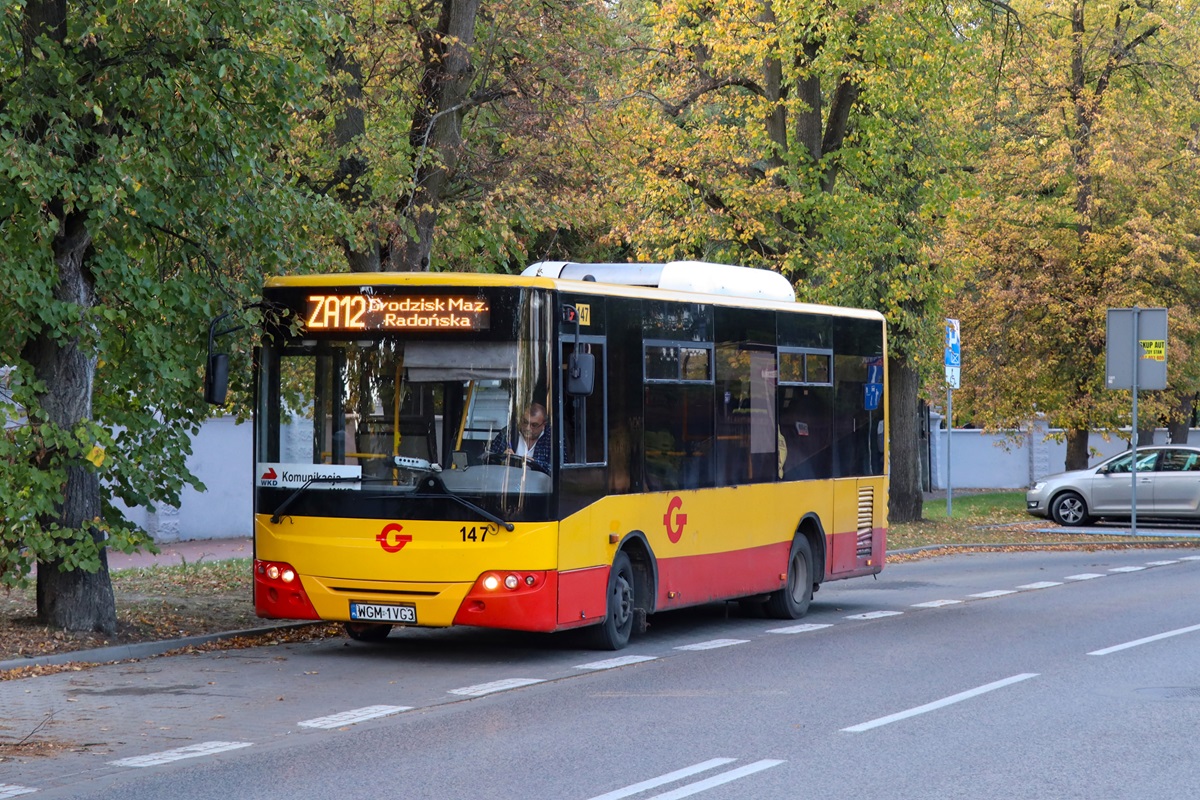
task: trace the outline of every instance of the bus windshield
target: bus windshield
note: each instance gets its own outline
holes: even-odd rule
[[[554,452],[548,381],[549,325],[529,325],[517,323],[512,340],[385,335],[367,339],[290,339],[281,347],[264,346],[259,363],[259,420],[256,471],[259,489],[322,494],[329,499],[319,512],[357,500],[344,496],[348,489],[365,497],[424,497],[432,484],[443,494],[489,498],[480,506],[502,516],[520,513],[525,496],[549,495],[553,486]],[[269,511],[278,498],[262,498],[261,510]],[[380,515],[395,514],[396,508],[380,507]],[[357,504],[354,513],[362,515],[369,505]]]

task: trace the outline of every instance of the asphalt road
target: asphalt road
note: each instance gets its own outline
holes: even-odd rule
[[[73,743],[77,751],[0,763],[0,799],[28,791],[28,797],[201,798],[549,798],[556,800],[795,798],[1192,798],[1200,796],[1200,665],[1200,556],[1193,550],[1132,551],[980,553],[889,566],[881,576],[829,584],[816,596],[809,618],[793,623],[743,617],[732,603],[656,617],[650,631],[618,654],[588,651],[572,636],[530,636],[474,630],[398,631],[382,646],[334,641],[157,659],[0,684],[0,724]]]

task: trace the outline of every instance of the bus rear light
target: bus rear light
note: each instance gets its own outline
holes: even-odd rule
[[[529,590],[539,587],[545,580],[545,572],[511,572],[507,573],[486,573],[478,582],[478,587],[488,592],[496,592],[503,588],[509,591]]]
[[[316,619],[320,618],[312,604],[295,569],[286,563],[261,561],[254,561],[255,607],[256,613],[259,617],[281,619]]]

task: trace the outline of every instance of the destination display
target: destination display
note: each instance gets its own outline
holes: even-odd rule
[[[430,295],[368,295],[359,293],[333,294],[324,293],[307,295],[306,327],[311,331],[450,330],[482,331],[490,328],[490,304],[487,298],[478,296]]]

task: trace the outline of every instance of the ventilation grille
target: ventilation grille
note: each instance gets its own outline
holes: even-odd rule
[[[856,554],[858,558],[870,558],[873,549],[874,487],[860,487],[858,495],[858,514]]]

